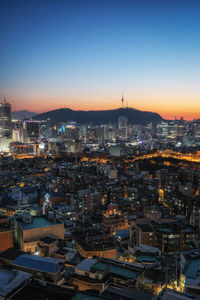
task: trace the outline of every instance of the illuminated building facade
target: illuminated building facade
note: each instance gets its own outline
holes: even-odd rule
[[[118,120],[118,121],[119,137],[126,140],[127,139],[128,129],[128,118],[125,116],[120,116]]]
[[[112,234],[117,230],[127,229],[128,227],[128,222],[126,214],[125,214],[118,210],[118,205],[116,204],[110,204],[106,212],[103,217],[103,222],[102,226],[105,233],[106,232]]]
[[[30,143],[34,143],[39,141],[39,134],[40,136],[39,129],[40,129],[39,126],[39,122],[31,120],[25,122],[25,127],[27,135],[27,141],[24,142]]]
[[[64,239],[64,224],[60,222],[55,219],[52,219],[51,216],[47,217],[46,216],[38,217],[34,217],[32,218],[27,215],[23,220],[16,220],[15,225],[15,236],[16,240],[19,245],[20,249],[24,251],[25,252],[33,253],[37,253],[38,251],[38,244],[40,240],[50,235],[57,238]]]
[[[8,149],[10,142],[11,144],[12,138],[12,131],[11,112],[11,105],[5,101],[4,103],[0,103],[0,148],[3,150]]]

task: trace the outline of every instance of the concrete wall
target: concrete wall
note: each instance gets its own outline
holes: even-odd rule
[[[107,258],[116,259],[117,250],[115,249],[106,250],[92,251],[88,251],[84,250],[76,241],[76,247],[78,251],[83,257],[88,258],[93,258],[94,256],[98,256],[103,258]]]
[[[12,247],[13,247],[13,234],[12,230],[7,230],[9,231],[4,231],[0,232],[0,252],[3,251],[4,251],[9,248]]]
[[[26,242],[35,240],[39,240],[49,235],[51,235],[61,239],[64,239],[64,224],[56,224],[54,225],[53,225],[46,227],[35,228],[27,230],[23,230],[23,241]]]

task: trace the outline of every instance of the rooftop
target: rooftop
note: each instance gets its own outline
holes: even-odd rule
[[[138,276],[138,272],[136,271],[123,266],[114,265],[114,264],[106,262],[102,262],[100,261],[96,263],[92,268],[100,271],[104,271],[109,265],[110,272],[114,274],[122,276],[128,278],[137,278]]]
[[[109,265],[109,264],[99,261],[93,266],[93,269],[95,269],[99,271],[104,271]]]
[[[31,275],[27,273],[19,271],[13,270],[14,271],[9,271],[0,269],[0,279],[1,277],[0,284],[0,298],[6,296],[6,295],[11,293],[11,291],[15,289],[23,283],[23,282],[31,277]]]
[[[117,288],[113,286],[109,286],[108,288],[103,291],[102,295],[106,297],[109,297],[109,299],[114,299],[139,300],[148,300],[152,299],[152,295],[146,293],[142,291],[139,291],[135,289],[126,287],[121,288]]]
[[[79,238],[76,238],[76,243],[86,251],[98,251],[96,250],[103,251],[116,249],[116,247],[112,239],[102,239],[101,241],[97,239],[97,235],[96,238],[95,236],[96,240],[92,240],[92,238],[87,237],[87,241],[85,237],[85,240],[83,235],[81,240],[80,236]]]
[[[196,300],[200,299],[199,297],[193,296],[190,294],[188,294],[180,292],[170,289],[168,289],[167,294],[167,299],[170,300]],[[156,300],[164,300],[166,299],[165,290],[164,288],[156,298]]]
[[[12,261],[16,259],[19,255],[25,254],[26,253],[14,247],[13,248],[9,248],[6,250],[0,253],[0,259],[12,260]]]
[[[198,258],[189,259],[185,268],[184,273],[186,277],[196,278],[198,276],[198,272],[200,269],[200,257],[196,257]]]
[[[24,223],[23,221],[19,220],[17,221],[19,225],[20,225],[23,230],[27,230],[37,228],[53,226],[55,225],[62,224],[60,221],[56,221],[54,222],[53,220],[49,220],[49,219],[43,216],[39,216],[41,217],[34,217],[32,218],[32,222],[30,223]]]
[[[63,260],[44,257],[40,257],[36,255],[24,254],[19,256],[14,260],[13,264],[14,266],[18,266],[30,269],[37,270],[44,272],[52,273],[56,274],[61,268],[61,266],[63,262]]]
[[[20,290],[11,298],[14,300],[31,300],[35,299],[44,300],[50,299],[48,300],[58,300],[56,299],[62,300],[71,299],[71,298],[75,293],[76,292],[72,289],[67,288],[45,282],[45,285],[37,281],[32,281],[34,282],[31,282],[27,285],[21,290]]]
[[[71,298],[71,300],[87,300],[85,299],[90,300],[105,300],[105,298],[99,296],[93,295],[83,292],[78,292],[76,295]]]
[[[138,272],[134,271],[133,270],[122,267],[117,266],[113,265],[111,265],[110,268],[110,272],[114,274],[129,278],[137,278],[138,276]]]
[[[141,263],[144,262],[152,262],[152,263],[157,261],[157,258],[155,256],[148,254],[140,254],[142,255],[137,255],[137,261]]]
[[[46,236],[48,237],[45,237],[39,240],[42,242],[46,244],[50,244],[58,240],[57,238],[50,236]]]
[[[91,267],[93,267],[94,263],[95,265],[97,261],[97,259],[91,259],[87,258],[85,259],[80,263],[76,266],[76,269],[81,270],[88,272],[90,271]]]
[[[125,239],[129,237],[129,230],[117,230],[115,235],[117,235],[115,236],[121,239]]]

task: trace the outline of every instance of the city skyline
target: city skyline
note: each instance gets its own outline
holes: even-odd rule
[[[0,99],[6,97],[11,104],[13,110],[25,109],[39,113],[63,107],[79,110],[102,110],[119,108],[121,104],[121,95],[124,90],[124,106],[133,107],[140,110],[158,112],[163,118],[170,119],[184,117],[187,121],[200,117],[200,89],[199,85],[200,73],[200,58],[199,54],[200,38],[199,30],[200,26],[199,14],[200,3],[193,1],[161,1],[94,1],[60,1],[50,0],[45,3],[41,1],[25,1],[21,0],[16,3],[15,1],[0,1],[0,40],[1,44],[0,57],[1,70],[0,75]]]

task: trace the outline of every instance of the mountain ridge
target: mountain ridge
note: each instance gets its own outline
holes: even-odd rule
[[[146,124],[152,122],[158,122],[164,119],[157,113],[147,111],[143,111],[131,108],[122,108],[107,110],[91,110],[87,111],[79,110],[73,110],[69,108],[61,108],[59,109],[53,110],[34,116],[34,119],[39,120],[51,119],[62,122],[74,121],[80,123],[84,124],[88,123],[92,123],[96,124],[101,123],[105,124],[110,123],[117,123],[119,116],[127,116],[129,124]]]
[[[23,119],[32,117],[36,115],[37,115],[37,113],[26,110],[20,110],[18,111],[13,111],[12,114],[12,119],[23,120]]]

